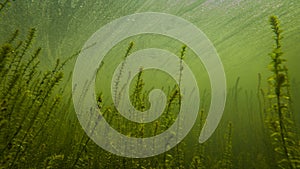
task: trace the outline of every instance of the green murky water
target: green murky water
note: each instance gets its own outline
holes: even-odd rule
[[[300,132],[299,127],[300,117],[299,94],[300,79],[299,75],[300,51],[300,5],[299,1],[267,0],[252,1],[248,0],[198,0],[130,1],[76,0],[41,1],[35,0],[11,1],[1,0],[0,33],[1,51],[1,78],[0,103],[1,107],[0,122],[1,129],[0,146],[0,168],[239,168],[300,168]],[[160,12],[179,16],[192,23],[202,30],[214,46],[223,64],[227,82],[227,98],[223,116],[212,137],[202,144],[198,142],[199,136],[210,106],[211,92],[209,77],[203,64],[188,46],[183,60],[193,72],[199,87],[200,99],[199,113],[194,126],[185,139],[173,148],[157,156],[145,158],[125,158],[110,153],[100,147],[86,135],[77,118],[72,100],[72,73],[79,51],[95,31],[114,20],[123,16],[144,12]],[[111,82],[112,76],[117,66],[123,61],[129,42],[133,41],[134,45],[130,53],[147,48],[158,48],[168,50],[179,57],[183,45],[180,41],[161,35],[146,34],[127,38],[112,48],[104,58],[104,63],[97,73],[95,90],[97,95],[97,103],[104,117],[115,130],[131,137],[144,138],[162,133],[173,124],[178,114],[180,95],[175,93],[179,91],[174,79],[163,72],[155,70],[143,70],[140,79],[136,74],[130,85],[130,96],[133,106],[142,111],[146,110],[151,106],[147,98],[151,89],[160,88],[166,93],[168,105],[160,118],[148,124],[140,124],[132,122],[119,115],[112,103]],[[275,45],[269,19],[273,15],[278,16],[283,37],[281,41],[283,55],[281,57],[287,60],[284,64],[288,70],[288,74],[284,71],[277,73],[270,71],[271,53]],[[280,84],[281,95],[276,96],[276,84]],[[19,30],[19,36],[13,37],[15,30]],[[267,79],[275,75],[275,83]],[[33,36],[28,31],[31,27],[37,30],[31,32]],[[178,62],[178,76],[180,73],[180,66]],[[283,83],[280,83],[281,78],[284,74]],[[37,50],[41,46],[41,51]]]

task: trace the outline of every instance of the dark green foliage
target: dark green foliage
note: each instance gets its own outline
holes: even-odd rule
[[[72,106],[72,93],[66,92],[71,78],[72,71],[65,84],[59,85],[63,78],[62,68],[72,59],[77,56],[79,51],[63,62],[57,61],[52,70],[43,72],[39,68],[39,61],[42,49],[35,47],[34,39],[36,34],[36,29],[30,29],[26,38],[20,38],[20,31],[16,31],[5,41],[1,42],[0,51],[0,168],[129,168],[197,168],[201,169],[208,168],[245,168],[245,164],[253,164],[249,168],[273,168],[277,166],[283,168],[299,168],[299,141],[295,131],[296,129],[291,106],[290,86],[288,72],[281,48],[282,32],[276,17],[271,17],[270,22],[274,33],[275,47],[270,55],[272,61],[269,66],[272,74],[269,79],[269,92],[262,91],[259,77],[258,91],[264,94],[264,102],[259,104],[259,110],[263,110],[269,135],[259,138],[270,137],[271,142],[265,143],[272,146],[272,151],[259,150],[258,154],[252,155],[255,149],[249,153],[245,144],[236,145],[237,137],[244,142],[253,142],[244,136],[252,133],[252,129],[248,131],[240,128],[236,121],[220,125],[213,137],[218,137],[203,144],[192,144],[186,139],[169,151],[157,156],[143,159],[135,159],[119,157],[100,148],[86,135],[79,124]],[[183,63],[190,49],[186,46],[182,46],[178,56],[180,60],[178,64],[178,84],[168,86],[166,107],[161,117],[157,120],[148,124],[138,124],[121,117],[115,106],[117,106],[124,86],[119,86],[119,81],[122,77],[127,56],[132,52],[134,44],[130,42],[127,48],[120,52],[123,62],[113,85],[115,105],[111,104],[103,93],[97,95],[96,99],[103,118],[118,131],[130,137],[145,137],[158,135],[170,127],[176,119],[181,103],[180,85],[182,81]],[[230,110],[225,112],[235,113],[238,115],[237,119],[245,115],[245,110],[253,114],[257,112],[250,104],[253,97],[252,91],[243,91],[240,86],[241,77],[238,77],[235,85],[229,93],[228,99]],[[147,71],[141,67],[131,87],[130,99],[133,106],[140,111],[145,111],[151,106],[148,101],[149,89],[146,84]],[[73,7],[63,12],[60,8],[49,9],[49,15],[53,17],[51,26],[63,27],[61,23],[71,18],[75,22],[84,11],[77,12]],[[205,119],[206,107],[199,112],[200,119],[196,128],[202,129]],[[62,1],[45,1],[44,4],[54,4],[54,6],[62,6]],[[9,0],[4,0],[0,5],[0,12],[9,4]],[[201,98],[203,102],[208,100],[210,93],[206,92]],[[255,125],[260,124],[260,119],[256,121],[250,116],[248,120]],[[63,6],[73,6],[72,0],[65,0]],[[76,6],[87,5],[86,1],[79,0]],[[69,41],[65,40],[57,43],[62,44]],[[234,148],[238,150],[238,157],[234,157],[237,153]],[[243,105],[244,97],[248,101]],[[198,137],[198,131],[192,135]],[[49,36],[54,43],[54,36]],[[233,134],[232,129],[233,123],[235,127]],[[235,134],[238,129],[241,133]],[[60,13],[67,14],[62,17]],[[267,157],[271,160],[266,162]],[[272,159],[275,153],[276,158]]]
[[[205,144],[202,144],[197,146],[198,149],[196,150],[192,160],[191,165],[190,167],[194,169],[203,169],[207,168],[207,163],[208,159],[204,158],[206,157],[205,152],[206,154],[205,149]],[[200,122],[199,126],[202,127],[203,127],[203,123],[205,122],[204,116],[204,112],[203,108],[200,112]]]
[[[58,59],[53,70],[42,73],[38,71],[38,57],[42,48],[31,49],[35,33],[35,29],[31,29],[25,41],[16,42],[18,31],[13,34],[11,39],[1,46],[1,72],[4,76],[1,82],[1,110],[1,135],[3,135],[1,142],[1,164],[6,167],[11,168],[26,168],[33,164],[37,167],[42,168],[58,168],[62,166],[67,166],[67,168],[92,168],[96,166],[102,168],[185,168],[185,154],[183,150],[183,143],[177,146],[173,149],[159,156],[152,159],[153,163],[148,160],[144,159],[137,160],[117,157],[107,152],[101,150],[100,161],[95,158],[96,152],[92,151],[98,146],[90,142],[90,138],[83,134],[75,134],[75,142],[71,149],[64,149],[68,141],[61,139],[58,145],[51,144],[51,137],[54,137],[49,129],[51,125],[55,125],[61,123],[55,120],[56,115],[66,105],[61,102],[62,97],[54,93],[54,88],[62,78],[61,68],[67,63],[63,62],[61,65]],[[179,85],[175,85],[169,93],[166,108],[161,121],[157,121],[153,123],[153,127],[152,134],[156,135],[165,130],[176,120],[176,112],[179,111],[181,98],[180,94]],[[102,94],[98,94],[97,100],[99,108],[103,110],[104,117],[111,123],[117,123],[118,130],[131,130],[128,136],[143,137],[145,134],[145,124],[123,125],[115,115],[118,113],[115,108],[105,106]],[[147,108],[147,96],[149,92],[144,90],[143,69],[141,68],[138,74],[131,97],[131,100],[136,109],[143,111]],[[196,153],[191,166],[195,168],[205,168],[204,147],[203,151]],[[179,73],[179,82],[181,81],[183,60],[186,48],[184,45],[180,54]],[[132,48],[133,43],[130,43],[124,58],[126,58]],[[205,112],[201,111],[201,117]],[[72,138],[69,135],[65,138]]]
[[[122,62],[122,64],[119,72],[118,72],[116,81],[113,83],[115,83],[114,86],[115,94],[114,98],[116,106],[118,106],[119,102],[119,95],[121,94],[118,90],[120,86],[119,87],[120,79],[122,76],[122,74],[124,70],[123,70],[126,63],[126,59],[129,54],[131,51],[133,47],[134,43],[132,42],[131,41],[128,47],[124,56],[124,62]]]
[[[230,121],[228,125],[228,130],[226,134],[225,135],[224,139],[226,142],[225,146],[225,150],[223,154],[223,158],[220,162],[220,164],[219,168],[226,169],[232,169],[233,167],[233,162],[232,158],[233,160],[232,145],[232,125]]]
[[[4,2],[0,2],[0,12],[9,4],[10,0],[4,0]]]
[[[143,68],[141,67],[137,76],[137,79],[133,93],[131,97],[132,102],[134,107],[139,110],[142,111],[144,111],[146,107],[144,101],[145,98],[143,94],[144,93],[143,89],[145,84],[142,78],[143,72]]]
[[[58,96],[53,97],[53,92],[55,87],[63,77],[62,71],[58,70],[59,62],[53,70],[41,74],[37,69],[39,63],[38,58],[41,48],[34,50],[31,48],[36,30],[34,29],[30,29],[26,39],[23,41],[18,41],[18,31],[15,32],[9,40],[1,45],[0,54],[1,65],[0,70],[1,78],[0,91],[1,112],[0,116],[1,124],[1,135],[0,139],[1,143],[0,152],[1,166],[9,168],[16,168],[29,162],[33,162],[38,158],[35,158],[39,153],[32,151],[32,147],[39,146],[43,143],[35,140],[41,140],[41,135],[44,131],[45,127],[52,117],[52,111],[55,111],[60,101],[60,97]]]
[[[271,61],[269,68],[272,73],[272,75],[268,78],[269,86],[268,98],[269,102],[269,108],[267,109],[267,113],[266,122],[269,127],[272,142],[276,156],[277,163],[279,168],[288,168],[292,169],[300,167],[300,151],[297,137],[295,131],[296,128],[294,124],[293,118],[293,113],[291,109],[291,97],[289,93],[288,69],[285,65],[286,59],[283,58],[282,46],[281,43],[282,35],[282,31],[280,27],[278,18],[275,16],[271,16],[269,21],[273,32],[274,32],[274,38],[275,44],[272,53],[270,53]]]

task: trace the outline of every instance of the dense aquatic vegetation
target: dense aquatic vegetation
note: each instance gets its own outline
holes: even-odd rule
[[[30,29],[27,38],[24,40],[18,40],[18,30],[13,33],[12,37],[1,46],[1,129],[1,164],[4,166],[9,166],[13,167],[18,165],[21,161],[29,160],[26,158],[34,155],[30,153],[35,146],[39,145],[40,139],[44,138],[45,130],[48,123],[54,123],[51,119],[53,111],[57,109],[61,99],[59,95],[53,94],[55,87],[63,77],[63,73],[61,71],[61,66],[58,61],[53,70],[41,72],[37,69],[39,63],[38,58],[41,48],[35,49],[31,49],[35,33],[35,29]],[[42,157],[41,153],[39,156]]]
[[[158,156],[142,159],[133,159],[116,156],[98,147],[83,131],[76,118],[71,100],[72,94],[66,91],[70,77],[63,76],[63,69],[70,59],[74,57],[76,53],[64,62],[57,60],[52,69],[44,71],[40,69],[39,64],[42,48],[34,48],[35,44],[39,45],[39,41],[35,41],[36,29],[31,27],[26,36],[22,36],[25,32],[16,31],[10,33],[11,37],[5,40],[1,38],[0,55],[0,71],[1,75],[0,96],[0,136],[0,168],[134,168],[252,168],[288,168],[292,169],[300,167],[300,152],[299,131],[296,124],[295,113],[299,113],[293,111],[291,87],[286,60],[282,51],[282,31],[277,17],[273,16],[269,19],[274,36],[275,45],[269,56],[271,61],[268,66],[271,73],[267,80],[262,80],[260,73],[257,95],[239,87],[240,78],[237,78],[235,85],[229,89],[227,111],[233,113],[241,120],[246,120],[240,116],[247,111],[261,115],[260,118],[248,117],[251,122],[256,123],[257,134],[264,142],[262,146],[258,145],[262,150],[253,155],[242,145],[235,144],[232,139],[237,135],[246,142],[252,142],[246,138],[249,131],[245,129],[243,133],[237,132],[239,124],[225,121],[221,126],[225,129],[215,133],[215,137],[209,142],[203,144],[191,143],[190,139],[199,134],[197,130],[188,138],[169,151]],[[166,109],[158,121],[148,124],[140,124],[131,122],[121,117],[114,106],[105,99],[104,93],[99,92],[96,99],[99,107],[105,118],[115,129],[131,137],[144,137],[156,135],[164,131],[173,123],[179,108],[181,97],[178,85],[174,85],[165,90],[168,96]],[[148,72],[141,67],[131,86],[132,91],[130,96],[133,106],[139,110],[146,110],[149,105],[147,98],[149,91],[145,86],[147,80],[144,75]],[[180,63],[178,63],[179,81],[181,81],[182,61],[187,58],[188,47],[182,46],[179,53]],[[200,110],[196,128],[201,128],[205,120],[207,109],[204,105]],[[126,62],[126,57],[134,50],[135,44],[131,41],[126,50],[120,51],[122,59]],[[0,11],[8,6],[9,0],[1,2]],[[119,89],[118,78],[114,83],[114,91]],[[253,108],[253,101],[258,101],[259,109]],[[204,92],[203,96],[208,98],[209,92]],[[122,77],[122,67],[117,77]],[[212,143],[218,139],[221,144]],[[266,87],[262,87],[264,83],[269,85]],[[119,96],[115,95],[115,101]],[[258,100],[252,98],[258,96]],[[241,104],[245,101],[246,105]]]

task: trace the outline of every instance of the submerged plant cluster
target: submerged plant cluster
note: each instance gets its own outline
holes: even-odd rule
[[[198,143],[190,147],[190,141],[186,139],[169,151],[154,157],[139,159],[120,157],[106,151],[97,146],[84,132],[79,124],[71,103],[72,94],[65,91],[69,81],[69,77],[63,86],[63,68],[67,61],[61,63],[58,59],[52,70],[42,72],[39,68],[39,60],[42,48],[34,48],[34,38],[36,34],[36,29],[30,29],[26,38],[21,38],[17,29],[10,38],[0,44],[0,89],[0,168],[131,168],[193,168],[197,169],[212,168],[230,169],[235,168],[282,168],[293,169],[300,168],[300,148],[299,135],[294,119],[294,113],[292,107],[291,92],[288,72],[281,48],[282,31],[277,17],[271,16],[270,21],[271,27],[274,33],[275,46],[270,55],[271,61],[269,67],[272,74],[268,79],[269,87],[265,89],[258,87],[261,108],[261,112],[256,112],[250,108],[251,113],[261,113],[263,122],[262,130],[264,135],[266,152],[259,152],[256,159],[260,162],[251,161],[250,154],[243,150],[244,146],[238,145],[239,158],[235,149],[234,138],[237,124],[229,121],[221,134],[216,133],[222,144],[217,145],[210,142],[202,144]],[[102,93],[98,94],[96,99],[102,114],[107,122],[116,130],[128,136],[140,138],[158,135],[166,130],[174,123],[181,104],[181,96],[179,87],[182,80],[182,65],[188,48],[183,46],[179,55],[180,60],[178,64],[179,84],[170,87],[167,94],[167,105],[162,115],[157,121],[147,124],[131,122],[120,115],[114,105],[106,102]],[[133,105],[137,110],[144,111],[149,107],[148,98],[149,91],[145,87],[144,71],[141,67],[133,83],[130,98]],[[235,86],[230,91],[228,96],[233,105],[229,105],[232,111],[243,113],[241,108],[236,106],[240,101],[238,95],[240,91],[238,78]],[[205,121],[206,109],[202,107],[197,122],[197,127],[202,127]],[[121,87],[118,81],[122,75],[122,65],[118,74],[119,78],[115,81],[113,90],[118,91]],[[125,53],[123,64],[135,45],[130,43]],[[0,12],[9,1],[5,1],[0,7]],[[117,104],[119,96],[116,91],[115,99]]]
[[[0,50],[1,66],[0,70],[1,74],[1,93],[0,97],[1,111],[0,119],[1,129],[1,166],[9,166],[13,168],[20,165],[21,161],[30,161],[34,159],[43,158],[44,155],[37,152],[34,148],[41,147],[46,138],[44,130],[48,130],[47,125],[54,125],[55,121],[52,120],[53,112],[60,108],[59,105],[61,98],[60,96],[54,93],[56,87],[63,77],[62,68],[58,60],[53,70],[44,72],[40,72],[37,68],[39,63],[38,58],[41,48],[33,50],[31,48],[36,30],[34,29],[30,29],[27,37],[24,41],[18,39],[19,30],[15,31],[11,38],[2,44]]]

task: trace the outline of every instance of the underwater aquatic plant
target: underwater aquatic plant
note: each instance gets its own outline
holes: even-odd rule
[[[5,121],[5,125],[2,126],[1,131],[1,144],[1,164],[6,167],[13,168],[25,163],[27,158],[28,158],[37,152],[28,151],[32,146],[42,144],[35,140],[35,144],[31,144],[39,135],[49,120],[55,108],[60,101],[59,97],[52,98],[52,93],[55,87],[62,78],[63,74],[57,69],[59,61],[54,70],[46,72],[41,79],[41,74],[38,74],[37,66],[39,62],[38,59],[38,55],[40,54],[41,48],[37,48],[31,55],[31,47],[36,30],[34,28],[30,29],[26,40],[15,43],[18,34],[17,30],[10,39],[1,46],[1,83],[0,87],[1,89],[0,98],[2,103],[5,103],[5,111],[1,111],[1,121]],[[40,122],[44,120],[44,124]]]
[[[191,168],[196,169],[203,169],[207,168],[205,161],[206,163],[207,159],[205,159],[205,144],[197,144],[197,149],[194,153],[191,165]],[[200,128],[203,127],[204,122],[205,122],[204,116],[204,112],[203,108],[200,112],[200,121],[199,126]]]
[[[232,158],[233,160],[232,147],[232,124],[230,121],[228,124],[228,130],[226,134],[225,135],[225,139],[223,140],[226,140],[225,151],[224,151],[222,160],[220,161],[220,165],[219,167],[223,169],[229,169],[233,168],[233,162]]]
[[[141,67],[137,76],[137,78],[135,86],[133,93],[131,97],[132,97],[132,100],[133,106],[139,110],[144,111],[145,107],[143,95],[144,90],[143,92],[143,89],[145,84],[142,77],[143,73],[143,68]]]
[[[184,44],[181,48],[180,54],[179,59],[180,57],[179,70],[179,74],[178,85],[179,89],[177,89],[175,93],[177,93],[178,97],[178,112],[180,111],[180,107],[182,102],[182,96],[180,92],[181,85],[182,81],[183,69],[183,60],[185,57],[187,46],[185,45]],[[181,145],[177,144],[176,147],[176,167],[183,168],[184,166],[184,154],[182,150],[181,151],[180,146],[182,146],[182,143]],[[177,128],[177,134],[180,129],[181,125],[179,124]]]
[[[129,55],[133,47],[134,43],[132,42],[130,42],[128,47],[124,56],[124,61],[122,62],[120,70],[117,75],[116,81],[113,83],[115,83],[114,86],[115,94],[114,99],[116,103],[115,102],[116,107],[118,107],[120,98],[119,95],[121,95],[121,92],[119,92],[119,86],[120,80],[122,76],[122,74],[124,70],[123,70],[126,63],[126,59]]]
[[[10,0],[5,0],[4,2],[0,2],[0,12],[9,4]]]
[[[268,79],[269,87],[268,97],[270,105],[268,112],[266,121],[268,126],[271,133],[271,137],[275,152],[277,153],[277,161],[278,167],[283,168],[288,168],[292,169],[300,167],[300,149],[298,143],[297,145],[298,140],[295,133],[295,129],[294,122],[292,116],[293,113],[290,106],[291,102],[291,98],[289,89],[288,70],[284,63],[287,61],[281,56],[283,55],[281,42],[282,36],[282,31],[280,27],[278,18],[275,16],[271,16],[269,20],[272,30],[274,34],[275,45],[270,55],[272,61],[269,65],[269,68],[272,74]]]
[[[35,147],[46,147],[45,136],[49,131],[45,130],[46,126],[53,122],[53,115],[61,105],[61,99],[60,95],[53,94],[56,87],[63,77],[62,68],[65,63],[60,64],[58,59],[54,69],[43,73],[38,70],[39,60],[38,58],[41,52],[41,47],[33,49],[33,44],[36,33],[36,29],[32,27],[29,31],[25,40],[19,40],[19,30],[15,31],[8,40],[1,42],[0,49],[0,99],[1,106],[0,121],[1,126],[0,149],[0,160],[1,168],[18,168],[22,167],[27,168],[33,164],[39,165],[38,161],[45,155],[45,151],[40,151]],[[1,9],[8,4],[9,0],[1,4]]]

